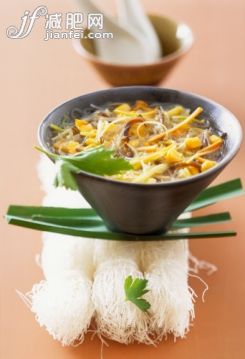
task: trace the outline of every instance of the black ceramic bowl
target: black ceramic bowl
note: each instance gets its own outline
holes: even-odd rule
[[[193,94],[170,89],[137,86],[116,88],[86,94],[68,101],[55,108],[42,122],[39,129],[39,138],[42,148],[50,149],[48,145],[52,133],[48,125],[52,123],[59,124],[64,116],[72,121],[72,119],[89,108],[91,104],[100,106],[110,102],[132,102],[139,99],[144,100],[150,103],[155,102],[179,104],[192,110],[199,106],[204,107],[203,117],[208,119],[217,130],[227,133],[223,159],[214,167],[205,172],[186,179],[156,184],[136,184],[121,182],[104,178],[90,173],[82,172],[76,176],[80,192],[104,220],[107,226],[112,230],[135,234],[149,234],[167,230],[172,223],[202,190],[210,184],[232,159],[238,151],[242,140],[242,132],[239,122],[232,113],[220,105],[206,98]]]

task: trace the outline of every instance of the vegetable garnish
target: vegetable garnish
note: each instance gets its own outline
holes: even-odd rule
[[[124,283],[125,299],[126,301],[130,301],[134,304],[141,310],[145,313],[150,307],[151,306],[149,302],[143,298],[141,297],[145,294],[150,291],[146,289],[148,281],[149,280],[145,279],[137,278],[133,279],[131,275],[126,278],[125,279]]]
[[[201,193],[186,209],[185,212],[194,211],[202,208],[216,203],[217,202],[238,196],[243,195],[244,191],[242,186],[241,179],[237,178],[220,184],[209,187],[203,191]]]
[[[54,181],[54,186],[57,187],[64,187],[68,189],[76,191],[78,188],[77,183],[74,177],[74,174],[78,174],[80,171],[80,169],[68,161],[64,160],[57,160],[55,164],[56,166],[56,175]]]
[[[186,233],[174,232],[171,230],[164,234],[154,235],[140,235],[140,236],[110,231],[104,224],[95,225],[92,223],[84,225],[82,219],[80,226],[74,225],[68,225],[60,220],[58,224],[50,219],[33,219],[32,216],[28,217],[24,217],[18,214],[16,215],[12,215],[12,211],[13,207],[10,206],[6,217],[9,224],[12,224],[41,231],[64,234],[81,237],[112,240],[126,240],[133,241],[131,240],[146,241],[180,239],[214,238],[231,237],[236,236],[236,232],[231,230],[223,231],[206,231]],[[20,208],[15,207],[15,211],[18,211]]]
[[[180,105],[159,103],[148,103],[138,100],[133,103],[111,103],[101,107],[93,106],[81,113],[73,121],[66,124],[63,128],[51,123],[52,136],[49,145],[53,152],[59,155],[71,156],[89,151],[94,148],[101,146],[107,149],[113,150],[115,154],[125,159],[133,166],[129,169],[125,169],[117,173],[103,174],[111,177],[115,180],[127,182],[149,184],[182,179],[204,172],[217,165],[222,157],[226,134],[217,130],[205,116],[197,118],[204,110],[199,106],[193,111]]]
[[[221,223],[231,220],[231,216],[229,212],[222,212],[224,213],[219,213],[211,214],[204,216],[200,216],[183,219],[180,219],[174,222],[173,226],[172,224],[172,229],[185,228],[190,228],[198,226],[214,224]]]
[[[235,236],[237,232],[231,231],[210,231],[192,232],[186,233],[176,232],[176,229],[185,228],[190,228],[198,226],[209,225],[228,221],[232,218],[228,212],[211,214],[187,219],[179,219],[174,222],[171,229],[167,233],[155,235],[138,236],[114,232],[110,231],[105,225],[103,221],[96,213],[93,209],[78,209],[50,207],[16,206],[9,207],[6,217],[7,221],[11,224],[43,231],[52,232],[77,236],[82,236],[90,238],[117,240],[138,240],[142,241],[153,240],[184,239],[224,237]],[[186,211],[191,211],[211,205],[222,200],[244,194],[240,178],[210,187],[203,191],[191,204]]]
[[[113,150],[106,149],[100,146],[84,152],[82,152],[76,155],[70,156],[57,155],[57,154],[46,151],[42,148],[36,147],[39,151],[45,154],[50,158],[55,161],[56,166],[57,170],[54,184],[56,187],[60,186],[69,189],[73,190],[77,190],[77,184],[73,174],[78,174],[82,170],[91,173],[99,175],[112,175],[120,173],[120,172],[132,169],[132,167],[129,162],[125,159],[121,157],[116,156]]]

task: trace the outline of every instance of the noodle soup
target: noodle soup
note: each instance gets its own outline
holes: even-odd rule
[[[115,180],[134,183],[151,184],[187,178],[206,171],[215,166],[221,158],[226,135],[211,127],[209,121],[201,116],[202,108],[198,107],[191,113],[189,109],[179,105],[155,103],[151,104],[139,100],[132,104],[128,103],[111,104],[101,107],[91,106],[94,110],[79,116],[71,123],[61,125],[61,127],[53,124],[49,125],[53,131],[51,146],[54,152],[61,155],[73,155],[100,146],[114,150],[115,155],[127,159],[133,167],[131,169],[109,177]]]

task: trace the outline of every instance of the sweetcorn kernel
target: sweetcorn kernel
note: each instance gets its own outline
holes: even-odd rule
[[[120,114],[122,112],[127,112],[131,110],[130,106],[128,105],[130,104],[124,103],[116,107],[113,111],[114,112],[118,114]]]
[[[94,130],[89,131],[87,135],[88,137],[95,138],[97,133],[96,129],[92,129]]]
[[[183,155],[179,152],[173,148],[171,149],[169,149],[165,157],[165,160],[169,163],[175,163],[181,161],[183,159]]]
[[[185,146],[189,149],[191,149],[191,150],[200,148],[202,143],[201,142],[201,141],[199,137],[189,137],[191,138],[186,138],[185,142]]]
[[[93,126],[90,124],[84,124],[85,125],[81,125],[79,128],[81,134],[82,134],[86,132],[93,130]]]
[[[199,173],[198,167],[197,169],[195,166],[189,166],[188,168],[191,174],[194,175]]]
[[[212,135],[209,137],[211,144],[212,144],[216,142],[221,142],[222,140],[222,138],[216,135]]]
[[[141,164],[140,163],[137,163],[133,164],[134,171],[135,170],[139,170],[141,168]]]
[[[201,167],[201,171],[203,172],[215,166],[217,162],[215,161],[210,160],[206,160],[202,163]]]
[[[89,124],[88,123],[88,121],[84,119],[75,119],[75,125],[80,131],[81,126]]]
[[[96,145],[97,143],[94,138],[87,138],[85,142],[86,145]]]
[[[66,153],[72,154],[76,153],[76,150],[79,145],[79,143],[75,141],[69,141],[69,142],[61,146],[61,150]]]

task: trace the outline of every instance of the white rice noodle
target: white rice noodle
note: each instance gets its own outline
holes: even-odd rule
[[[121,343],[128,344],[134,341],[142,342],[146,344],[152,344],[150,337],[149,328],[148,324],[149,320],[148,315],[142,311],[129,301],[125,301],[124,284],[124,279],[131,274],[133,278],[138,277],[143,277],[141,272],[138,267],[141,245],[141,243],[116,241],[96,240],[94,256],[96,267],[92,292],[92,299],[95,307],[96,315],[96,319],[98,335],[114,340]]]
[[[31,292],[26,295],[31,302],[31,309],[35,314],[36,319],[40,325],[45,327],[51,336],[65,346],[81,343],[88,328],[93,314],[93,307],[91,301],[91,281],[87,279],[78,271],[66,271],[68,272],[63,272],[61,277],[53,277],[50,279],[41,281],[40,283],[34,285]]]
[[[43,238],[43,250],[41,256],[41,265],[46,279],[35,285],[27,296],[31,301],[31,310],[36,314],[36,318],[40,325],[45,327],[50,334],[64,345],[70,345],[76,343],[77,341],[82,342],[85,334],[90,324],[94,311],[93,304],[91,300],[91,293],[93,269],[92,259],[93,243],[90,239],[75,237],[49,233],[44,233]]]
[[[172,240],[170,241],[148,242],[144,244],[144,248],[142,252],[142,263],[145,273],[145,277],[148,281],[148,287],[151,291],[144,297],[151,303],[151,307],[149,311],[151,318],[151,329],[156,335],[156,341],[160,341],[165,336],[169,333],[174,335],[174,337],[184,337],[189,328],[190,320],[194,318],[194,305],[193,307],[194,294],[193,290],[188,287],[188,240]]]
[[[192,288],[188,284],[188,279],[189,265],[188,260],[189,252],[187,240],[168,240],[170,241],[146,242],[143,244],[141,261],[145,277],[148,281],[148,287],[151,291],[146,294],[146,299],[151,303],[151,307],[149,311],[151,316],[151,329],[155,334],[155,341],[160,341],[168,334],[173,334],[175,338],[179,337],[183,338],[189,329],[190,321],[195,317],[194,308],[194,302],[196,295]],[[191,213],[181,214],[181,218],[191,218]],[[188,232],[188,228],[181,231]]]
[[[192,273],[198,274],[200,270],[206,271],[209,276],[218,270],[217,266],[204,260],[200,260],[196,257],[190,252],[189,253],[189,272]]]
[[[85,334],[90,324],[94,311],[93,304],[91,300],[91,293],[93,270],[93,250],[94,240],[90,239],[51,233],[43,233],[43,249],[40,258],[40,263],[46,280],[34,285],[31,292],[27,294],[25,298],[28,302],[40,325],[45,327],[50,334],[64,345],[70,345],[78,342],[82,342]],[[44,189],[47,193],[43,201],[43,205],[63,207],[88,207],[87,203],[79,193],[66,190],[62,188],[52,188],[52,178],[55,174],[53,170],[54,167],[51,161],[42,156],[39,166],[39,175],[42,181]]]
[[[92,254],[93,250],[94,240],[89,238],[85,238],[53,233],[43,233],[43,247],[40,261],[43,272],[46,279],[51,279],[57,277],[61,277],[68,271],[75,271],[83,276],[85,276],[91,281],[94,271]]]
[[[47,193],[51,190],[53,189],[53,184],[55,176],[55,168],[54,164],[46,155],[42,154],[41,153],[40,158],[40,159],[37,165],[37,171],[39,179],[41,183],[41,187],[44,192]]]
[[[52,161],[45,155],[41,155],[38,164],[37,169],[39,178],[41,182],[41,186],[44,191],[47,195],[43,198],[43,205],[46,206],[64,207],[73,208],[79,208],[84,207],[89,208],[90,206],[87,202],[78,191],[67,190],[67,189],[61,187],[55,188],[53,185],[56,172],[56,169]]]

